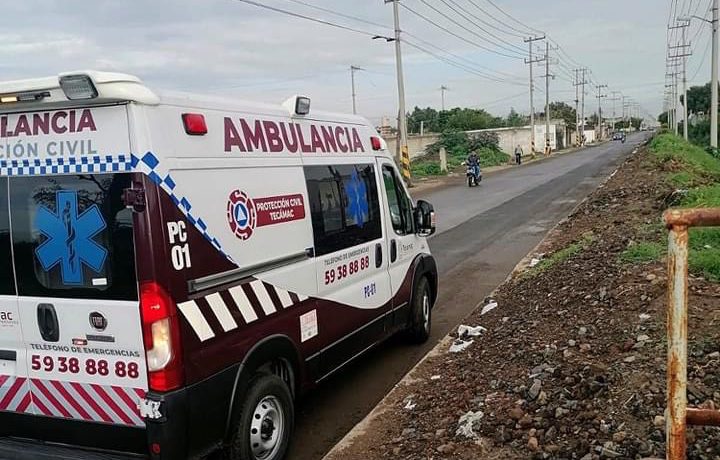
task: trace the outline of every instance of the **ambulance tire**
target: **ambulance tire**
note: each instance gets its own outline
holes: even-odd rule
[[[432,309],[432,295],[429,282],[427,276],[421,276],[417,281],[414,290],[411,302],[410,323],[408,331],[408,335],[411,342],[418,344],[426,342],[430,338]]]
[[[289,445],[294,425],[294,406],[291,393],[286,383],[278,376],[271,374],[258,374],[251,382],[242,405],[239,418],[236,424],[234,434],[226,453],[226,460],[280,460],[284,458]]]

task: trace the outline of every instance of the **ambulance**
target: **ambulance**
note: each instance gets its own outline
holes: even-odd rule
[[[134,76],[83,70],[47,78],[0,82],[0,458],[203,458],[218,451],[230,459],[277,460],[284,458],[293,432],[295,402],[306,392],[388,337],[400,333],[415,342],[427,341],[438,288],[437,268],[426,239],[434,232],[434,209],[425,201],[413,202],[381,137],[364,118],[312,110],[308,97],[294,96],[283,104],[271,105],[154,92]]]

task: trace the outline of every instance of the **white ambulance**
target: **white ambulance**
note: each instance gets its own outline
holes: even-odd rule
[[[133,76],[87,71],[40,79],[0,83],[0,410],[0,458],[107,458],[137,456],[155,459],[200,458],[220,449],[233,459],[278,460],[284,458],[293,427],[295,399],[388,336],[402,332],[417,343],[428,339],[432,307],[437,295],[437,270],[426,239],[434,230],[434,209],[423,200],[413,204],[382,139],[368,122],[360,117],[316,112],[306,97],[294,97],[281,106],[239,103],[225,99],[158,95]]]

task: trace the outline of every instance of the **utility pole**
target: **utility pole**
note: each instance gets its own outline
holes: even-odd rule
[[[525,64],[529,64],[530,103],[531,133],[531,153],[534,158],[535,152],[535,124],[534,101],[534,92],[533,69],[533,63],[544,61],[541,58],[533,59],[533,52],[532,47],[534,41],[545,40],[544,34],[542,37],[530,37],[524,40],[524,42],[528,43],[529,51],[529,58],[525,60]]]
[[[602,89],[606,88],[609,86],[605,84],[603,85],[595,85],[598,92],[597,98],[598,100],[598,113],[597,124],[598,140],[602,138],[602,112],[601,99],[607,97],[607,95],[602,93]]]
[[[585,86],[588,82],[586,80],[586,75],[587,69],[583,67],[582,72],[582,80],[581,84],[582,88],[581,93],[581,125],[582,135],[583,140],[582,144],[584,144],[585,120]]]
[[[399,106],[398,128],[400,135],[400,146],[399,157],[397,161],[401,169],[404,178],[409,187],[412,185],[410,169],[410,162],[408,148],[408,139],[406,113],[404,80],[403,73],[401,41],[401,34],[399,12],[399,0],[385,0],[385,3],[393,3],[394,27],[395,35],[394,39],[395,43],[396,61],[398,86]]]
[[[711,132],[710,141],[711,145],[714,149],[718,149],[718,46],[719,0],[713,0],[712,12],[712,50],[711,95]]]
[[[687,78],[686,71],[687,57],[691,56],[690,45],[686,40],[686,31],[690,24],[689,18],[684,21],[680,21],[677,25],[667,27],[671,30],[676,29],[681,29],[682,43],[676,46],[669,46],[669,49],[673,50],[677,50],[677,52],[668,56],[669,59],[674,60],[681,60],[678,64],[682,65],[683,100],[682,106],[683,116],[683,135],[685,140],[688,140],[688,119],[687,96]]]
[[[576,146],[579,146],[581,142],[580,132],[579,113],[579,69],[574,69],[575,75],[574,81],[573,85],[575,86],[576,94],[575,101],[574,99],[575,104],[576,120]]]
[[[623,104],[623,122],[627,121],[628,117],[628,113],[630,112],[630,108],[631,106],[630,102],[625,102],[631,98],[627,96],[622,96]],[[628,125],[627,129],[629,130],[630,126],[630,121],[628,121]]]
[[[549,155],[551,153],[550,134],[550,116],[551,118],[550,109],[550,79],[556,77],[550,73],[550,66],[551,62],[550,53],[551,50],[549,41],[546,41],[546,51],[545,58],[546,70],[544,75],[546,82],[545,95],[546,93],[545,112],[545,155]],[[552,49],[554,52],[555,48]]]
[[[621,94],[622,93],[615,91],[611,92],[611,93],[613,97],[610,99],[612,102],[612,115],[613,119],[612,126],[612,131],[615,132],[616,128],[616,101],[620,100],[621,99],[617,96]]]
[[[355,76],[355,72],[358,71],[365,70],[361,68],[353,65],[351,65],[350,68],[351,73],[352,95],[352,102],[353,114],[357,114],[356,97]]]
[[[442,111],[445,111],[445,92],[449,90],[449,88],[443,85],[440,87],[442,103],[441,108],[442,106]]]

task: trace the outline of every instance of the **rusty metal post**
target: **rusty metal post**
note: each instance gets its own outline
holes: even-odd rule
[[[667,211],[663,217],[669,230],[668,261],[668,298],[667,321],[668,352],[667,371],[667,406],[665,414],[666,422],[666,451],[668,460],[686,460],[686,424],[720,426],[720,411],[712,409],[687,408],[687,353],[688,321],[688,266],[689,228],[697,226],[720,226],[720,208],[703,208],[701,209],[679,209]]]
[[[668,254],[668,298],[667,321],[668,352],[667,373],[667,388],[666,433],[667,459],[672,460],[684,460],[686,449],[687,375],[687,335],[688,265],[688,228],[685,224],[670,227]]]

